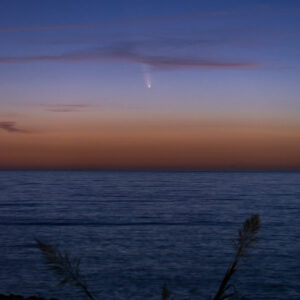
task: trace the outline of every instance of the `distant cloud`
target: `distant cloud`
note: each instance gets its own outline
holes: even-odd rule
[[[14,133],[30,133],[29,131],[22,129],[21,129],[16,126],[16,122],[10,121],[3,121],[1,122],[0,123],[0,129],[1,129],[7,132]]]
[[[197,18],[205,16],[209,17],[214,16],[226,15],[232,13],[231,11],[223,10],[205,10],[203,11],[198,11],[191,13],[180,14],[172,15],[166,15],[146,17],[141,18],[141,17],[126,19],[120,21],[108,22],[100,22],[90,23],[72,24],[52,25],[38,26],[34,26],[12,27],[0,28],[0,33],[18,32],[27,31],[46,31],[53,30],[76,29],[82,29],[107,27],[124,26],[138,26],[150,24],[157,24],[157,22],[165,23],[172,21],[190,20],[190,18]]]
[[[0,28],[0,33],[14,32],[27,31],[40,31],[49,30],[68,29],[88,28],[103,25],[105,25],[100,23],[92,24],[86,23],[88,24],[71,24],[59,25],[39,26],[30,26],[18,27],[14,27]]]
[[[70,104],[66,105],[58,105],[48,106],[46,109],[47,111],[52,112],[64,113],[73,112],[77,112],[81,111],[86,108],[88,107],[88,105],[80,104]]]
[[[125,47],[120,47],[116,48],[112,47],[110,48],[103,48],[85,51],[71,52],[60,55],[46,55],[24,56],[0,57],[0,63],[17,63],[40,62],[103,62],[107,61],[118,62],[125,62],[149,65],[154,70],[162,70],[185,69],[191,68],[214,69],[252,69],[260,67],[259,63],[247,61],[236,61],[220,60],[205,58],[176,55],[171,56],[165,55],[152,55],[144,53],[139,53],[134,50],[128,49]]]
[[[62,24],[22,26],[14,27],[8,27],[0,28],[0,32],[1,33],[36,31],[49,31],[58,30],[81,29],[121,27],[127,26],[129,27],[136,26],[140,27],[150,25],[165,24],[172,23],[196,21],[202,23],[204,17],[210,18],[214,17],[218,18],[223,17],[237,17],[251,15],[255,16],[259,15],[265,17],[265,13],[276,17],[282,15],[295,16],[299,16],[299,11],[297,8],[290,6],[285,7],[281,6],[277,7],[273,5],[259,4],[258,3],[254,4],[253,3],[249,6],[227,9],[205,10],[201,10],[179,14],[163,15],[130,18],[116,21],[106,22],[101,22],[70,24]]]
[[[97,35],[92,36],[82,35],[60,37],[56,42],[71,43],[74,47],[74,41],[83,50],[83,45],[87,45],[86,50],[72,51],[59,54],[36,54],[25,56],[0,56],[0,64],[16,63],[49,62],[73,63],[78,62],[124,62],[136,64],[140,64],[148,66],[150,71],[160,71],[182,69],[252,69],[262,67],[258,62],[246,59],[224,58],[224,47],[241,47],[249,46],[252,42],[247,39],[246,42],[244,37],[236,39],[236,33],[226,35],[205,30],[198,32],[183,31],[180,34],[177,29],[176,32],[169,32],[168,26],[163,27],[163,23],[171,22],[177,25],[181,21],[185,24],[191,22],[203,22],[204,17],[210,20],[211,17],[229,16],[235,12],[232,11],[202,11],[180,15],[162,16],[134,19],[107,23],[73,24],[46,26],[38,26],[14,28],[0,28],[0,32],[39,30],[50,30],[76,28],[82,28],[114,26],[122,28],[115,37],[112,33],[105,37]],[[145,31],[145,34],[135,34],[133,40],[131,35],[124,34],[123,29],[124,26],[143,26],[149,24],[162,25],[162,29],[158,34]],[[72,108],[57,108],[56,111],[67,112]],[[95,44],[101,45],[98,48]]]

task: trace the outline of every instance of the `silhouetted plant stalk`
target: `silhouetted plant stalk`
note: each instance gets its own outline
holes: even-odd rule
[[[161,297],[162,295],[161,299],[164,300],[169,300],[169,299],[171,300],[171,293],[166,284],[165,283],[162,287],[162,290]]]
[[[254,214],[244,222],[243,227],[238,232],[238,236],[234,244],[236,251],[233,261],[227,270],[216,294],[213,300],[224,300],[237,295],[236,291],[231,292],[233,286],[229,283],[231,278],[237,270],[240,259],[247,256],[249,251],[259,239],[257,235],[260,228],[260,219],[258,214]],[[61,285],[68,283],[80,288],[91,300],[95,300],[96,299],[92,296],[82,278],[80,267],[80,259],[75,257],[71,259],[69,253],[65,251],[64,253],[57,249],[56,246],[44,243],[37,239],[35,240],[45,259],[49,269],[55,271],[58,276],[62,278],[60,282]],[[161,298],[163,300],[172,300],[171,293],[166,284],[162,285]]]
[[[249,251],[259,239],[257,235],[260,228],[260,219],[258,214],[254,214],[248,219],[244,223],[242,228],[238,232],[238,237],[234,245],[236,252],[234,259],[232,263],[227,270],[224,277],[214,298],[214,300],[223,300],[231,297],[236,295],[236,291],[229,292],[233,287],[229,282],[232,276],[237,270],[240,259],[247,256]]]
[[[48,244],[44,243],[37,239],[36,240],[37,244],[43,255],[48,266],[48,269],[55,271],[58,276],[62,278],[59,284],[63,285],[68,283],[80,288],[91,300],[95,300],[95,299],[88,290],[87,286],[83,281],[80,269],[80,258],[75,257],[71,259],[69,253],[65,251],[64,253],[63,253],[53,245]]]

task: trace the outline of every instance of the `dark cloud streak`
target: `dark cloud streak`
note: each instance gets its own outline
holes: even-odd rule
[[[14,27],[0,28],[0,33],[18,32],[27,31],[48,31],[53,30],[76,29],[103,28],[109,27],[128,26],[138,26],[150,24],[157,24],[157,22],[166,23],[176,21],[176,22],[181,21],[191,20],[191,18],[195,18],[196,20],[200,17],[210,17],[214,16],[217,17],[223,15],[227,15],[232,13],[231,11],[223,10],[205,10],[192,13],[173,15],[150,16],[148,17],[127,19],[119,21],[110,22],[104,23],[106,22],[85,23],[77,24],[48,25],[44,26],[34,26]]]
[[[99,49],[76,52],[71,52],[60,55],[47,55],[25,56],[0,57],[0,64],[9,63],[49,62],[124,62],[149,65],[153,70],[160,71],[167,70],[196,68],[205,69],[252,69],[260,67],[259,63],[244,61],[235,61],[219,60],[196,57],[193,58],[189,56],[175,55],[171,56],[163,55],[152,55],[144,53],[139,53],[134,50],[128,49],[125,47],[114,48],[109,48]]]
[[[79,112],[88,107],[88,105],[80,104],[70,104],[66,105],[57,105],[49,107],[46,108],[46,110],[50,112],[61,113],[78,112]]]
[[[1,129],[7,132],[12,133],[21,133],[26,134],[31,132],[23,129],[21,129],[16,126],[16,122],[10,121],[3,121],[1,122],[0,123],[0,129]]]
[[[93,46],[85,50],[75,51],[71,51],[59,54],[36,54],[25,56],[4,56],[0,57],[0,64],[30,63],[35,62],[55,62],[64,63],[87,62],[124,62],[136,64],[148,65],[152,71],[163,71],[181,69],[253,69],[261,67],[259,63],[250,61],[243,59],[239,60],[227,58],[225,60],[221,47],[225,45],[238,46],[242,45],[241,41],[236,41],[232,44],[231,38],[225,37],[220,37],[206,33],[190,33],[178,36],[178,30],[175,35],[161,36],[148,37],[145,35],[137,37],[136,34],[132,40],[129,35],[124,35],[116,41],[111,35],[104,39],[99,37],[95,41],[100,47]],[[230,11],[198,11],[187,14],[167,16],[160,16],[144,18],[136,18],[129,20],[106,23],[74,24],[47,26],[38,26],[0,29],[0,32],[18,31],[63,29],[120,26],[140,26],[148,24],[153,24],[155,25],[170,22],[186,21],[191,22],[202,22],[204,17],[210,17],[229,16],[236,12]],[[56,108],[53,110],[64,112],[69,111],[69,108]],[[82,36],[76,36],[78,42],[80,43]],[[70,42],[70,37],[63,41]],[[85,43],[85,39],[84,36],[82,42]]]

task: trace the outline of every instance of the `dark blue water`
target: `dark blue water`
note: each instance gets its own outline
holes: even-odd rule
[[[214,294],[234,253],[232,242],[245,218],[254,213],[259,213],[262,221],[261,240],[257,246],[243,262],[233,281],[235,288],[249,299],[300,299],[300,172],[175,172],[158,171],[148,172],[136,171],[0,171],[0,293],[17,293],[27,295],[55,296],[61,299],[84,299],[74,288],[57,286],[57,277],[48,271],[34,241],[35,237],[69,251],[74,255],[82,257],[82,269],[91,292],[100,299],[160,299],[161,285],[166,282],[176,299],[207,299]]]

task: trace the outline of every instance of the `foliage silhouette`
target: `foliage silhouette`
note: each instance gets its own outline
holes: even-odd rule
[[[80,288],[91,300],[95,300],[91,293],[89,291],[86,285],[83,280],[80,269],[80,258],[71,258],[68,252],[62,253],[56,246],[45,243],[36,238],[37,246],[41,251],[44,257],[49,269],[55,271],[58,276],[62,278],[59,284],[63,285],[68,283]]]
[[[244,223],[242,228],[238,232],[238,237],[234,245],[236,252],[235,256],[233,261],[227,270],[224,277],[214,298],[214,300],[222,300],[233,297],[237,294],[235,291],[230,292],[230,289],[233,289],[233,286],[229,283],[232,275],[236,273],[240,259],[247,256],[249,251],[259,239],[257,235],[260,228],[260,219],[258,214],[254,214],[248,219]]]
[[[258,214],[254,214],[244,222],[242,228],[238,230],[238,237],[234,243],[234,247],[236,251],[233,261],[228,268],[215,296],[212,300],[223,300],[239,295],[230,282],[231,279],[238,269],[238,266],[240,259],[247,256],[249,251],[259,239],[257,235],[260,228],[260,219]],[[68,252],[61,252],[56,246],[42,242],[38,239],[36,239],[37,245],[44,257],[49,269],[55,271],[57,275],[61,278],[60,284],[64,284],[68,283],[74,286],[79,287],[90,300],[96,300],[89,291],[82,278],[80,267],[80,259],[75,257],[71,258]],[[172,300],[171,293],[166,284],[163,284],[161,292],[161,300]]]
[[[173,299],[171,297],[171,293],[166,284],[165,283],[162,287],[162,292],[161,297],[162,295],[161,299],[163,300],[167,300],[171,299],[169,300]]]

